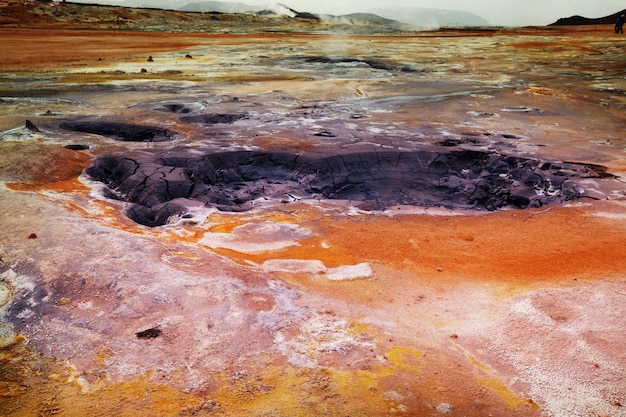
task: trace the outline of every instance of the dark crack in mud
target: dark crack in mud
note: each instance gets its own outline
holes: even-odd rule
[[[570,162],[549,162],[505,155],[491,151],[443,149],[434,151],[399,152],[395,151],[353,153],[325,156],[255,151],[236,151],[198,156],[179,150],[155,155],[145,154],[99,157],[86,171],[87,176],[108,186],[107,196],[132,203],[125,214],[137,223],[153,227],[167,224],[171,219],[186,215],[191,206],[208,206],[223,211],[244,211],[252,209],[257,199],[284,199],[286,195],[301,199],[324,199],[347,200],[365,210],[383,210],[399,205],[477,210],[495,210],[506,207],[515,208],[539,207],[550,203],[574,200],[582,197],[608,198],[598,191],[586,195],[589,181],[614,178],[603,166]]]

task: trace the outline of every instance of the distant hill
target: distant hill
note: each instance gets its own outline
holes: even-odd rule
[[[626,14],[626,9],[623,10],[608,16],[597,18],[588,18],[581,16],[577,15],[565,18],[561,18],[556,21],[547,26],[562,26],[587,25],[610,24],[615,24],[616,21],[619,15]]]
[[[176,10],[190,2],[189,0],[125,0],[122,5],[126,7],[151,8],[157,8],[167,10]],[[106,0],[102,0],[103,3],[106,3]]]
[[[125,0],[124,5],[129,7],[152,8],[156,8],[168,10],[175,10],[191,12],[197,12],[236,13],[258,13],[264,11],[269,11],[275,14],[284,14],[292,16],[297,13],[284,4],[267,2],[272,5],[261,6],[251,5],[242,2],[230,1],[221,1],[211,0],[201,1],[179,0]]]
[[[354,13],[340,16],[330,15],[320,15],[320,18],[324,21],[336,23],[344,23],[353,25],[368,24],[375,24],[383,26],[398,27],[404,26],[401,22],[392,19],[388,19],[372,13]]]
[[[196,12],[206,12],[229,13],[236,13],[257,12],[263,10],[263,7],[251,6],[243,3],[235,2],[209,1],[203,1],[199,2],[188,3],[176,10]]]
[[[485,19],[473,13],[459,10],[450,10],[414,7],[382,7],[369,10],[368,12],[390,19],[404,23],[418,28],[431,29],[454,26],[460,27],[473,26],[489,26],[489,22]]]
[[[160,5],[150,0],[149,7],[142,8],[89,3],[65,2],[32,2],[16,4],[5,4],[0,1],[0,27],[13,27],[17,26],[34,27],[122,30],[133,30],[163,32],[241,33],[265,32],[308,33],[312,32],[377,34],[402,32],[405,28],[400,26],[394,21],[370,14],[356,14],[343,17],[322,18],[309,12],[298,12],[283,4],[274,4],[270,10],[266,7],[259,11],[253,9],[239,13],[229,13],[228,11],[244,7],[243,3],[225,2],[197,2],[204,5],[208,11],[202,12],[165,9],[157,6]],[[146,0],[132,0],[144,4]],[[171,1],[168,5],[174,5],[175,1]]]
[[[403,7],[384,7],[373,9],[363,13],[355,13],[341,16],[329,15],[319,15],[304,11],[297,11],[284,4],[274,3],[270,6],[253,6],[241,2],[219,1],[212,0],[189,2],[189,0],[125,0],[124,4],[128,6],[158,8],[194,12],[243,13],[273,13],[278,15],[282,14],[304,20],[314,21],[318,19],[329,22],[358,25],[363,24],[396,27],[408,25],[418,28],[431,29],[446,26],[487,26],[490,24],[483,18],[467,11]]]
[[[252,6],[242,3],[219,1],[201,1],[186,4],[186,5],[177,9],[182,11],[199,12],[236,13],[252,13],[286,15],[300,20],[314,22],[324,22],[332,24],[363,25],[374,25],[396,27],[402,26],[402,23],[392,19],[388,19],[371,13],[356,13],[338,16],[325,14],[318,15],[308,12],[303,12],[295,10],[284,4],[276,3],[270,6]]]

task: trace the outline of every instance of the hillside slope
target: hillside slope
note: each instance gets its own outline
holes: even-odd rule
[[[557,26],[580,25],[587,25],[610,24],[614,24],[616,21],[618,16],[626,13],[626,9],[623,10],[610,15],[598,18],[588,18],[581,16],[577,15],[565,18],[560,18],[555,22],[550,24],[549,26]]]
[[[267,13],[236,13],[176,11],[151,8],[137,8],[81,3],[34,2],[24,4],[0,6],[0,27],[41,27],[75,29],[95,29],[147,31],[226,33],[283,32],[316,32],[383,33],[396,32],[400,30],[396,24],[388,26],[379,21],[368,19],[355,19],[349,22],[345,20],[337,21],[332,19],[327,21],[312,19],[303,19],[300,15],[290,16],[285,14]]]

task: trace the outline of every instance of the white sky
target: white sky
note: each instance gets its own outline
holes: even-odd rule
[[[419,7],[470,11],[486,19],[491,25],[506,26],[545,25],[552,23],[559,18],[579,15],[590,18],[596,18],[613,14],[626,8],[626,0],[230,0],[251,5],[266,5],[279,2],[299,11],[316,13],[343,14],[366,11],[373,8],[396,6],[407,7]],[[84,2],[94,3],[123,4],[124,0],[78,0]],[[203,0],[189,0],[189,2],[197,2]]]

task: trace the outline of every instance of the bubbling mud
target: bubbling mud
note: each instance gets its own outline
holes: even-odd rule
[[[451,209],[480,210],[537,207],[556,202],[563,202],[585,197],[600,199],[609,196],[595,190],[589,194],[588,189],[598,187],[598,181],[611,180],[615,177],[606,172],[606,168],[598,165],[569,162],[550,162],[506,155],[491,151],[454,149],[443,145],[443,149],[406,152],[390,151],[352,153],[324,156],[261,151],[233,151],[199,156],[181,149],[158,154],[140,153],[123,156],[106,156],[98,158],[86,171],[87,176],[108,186],[107,196],[132,203],[125,214],[136,222],[151,227],[167,224],[171,219],[186,215],[190,206],[202,205],[232,212],[250,210],[259,199],[279,201],[287,196],[293,199],[318,199],[347,200],[366,210],[383,210],[399,205],[431,207],[442,206]]]

